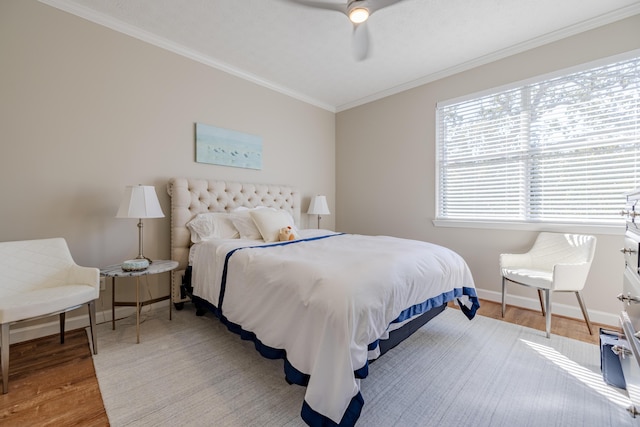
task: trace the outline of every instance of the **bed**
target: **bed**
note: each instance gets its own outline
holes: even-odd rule
[[[283,359],[286,381],[307,386],[300,416],[311,426],[355,425],[364,405],[360,389],[360,380],[368,375],[368,365],[445,309],[449,301],[457,301],[462,313],[472,320],[479,305],[473,279],[467,265],[461,257],[447,248],[425,242],[384,236],[363,236],[330,231],[299,229],[301,195],[294,187],[172,177],[168,184],[168,192],[171,197],[171,257],[180,264],[172,274],[173,301],[178,305],[191,298],[198,307],[210,310],[233,332],[253,341],[257,350],[265,357]],[[280,242],[274,233],[283,222],[293,222],[296,240]],[[202,238],[215,227],[214,238]],[[195,225],[216,223],[201,229]]]

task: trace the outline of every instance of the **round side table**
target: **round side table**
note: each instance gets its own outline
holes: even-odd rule
[[[115,306],[132,306],[136,307],[136,329],[137,343],[140,343],[140,311],[143,306],[172,298],[169,291],[169,295],[142,301],[140,301],[139,280],[141,276],[158,274],[174,270],[178,265],[178,261],[168,260],[153,260],[145,270],[139,271],[123,271],[120,264],[110,266],[100,269],[100,275],[104,277],[112,277],[112,329],[115,330]],[[116,301],[115,292],[115,282],[117,277],[136,277],[136,302],[126,301]],[[172,320],[172,310],[171,303],[169,303],[169,319]]]

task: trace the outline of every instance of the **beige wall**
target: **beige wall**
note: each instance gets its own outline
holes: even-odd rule
[[[169,199],[165,189],[168,178],[178,176],[296,185],[302,192],[304,212],[313,194],[325,193],[333,211],[335,182],[335,114],[318,108],[42,4],[32,0],[1,0],[0,5],[0,183],[0,241],[62,236],[66,238],[76,262],[82,265],[99,267],[120,262],[137,254],[137,220],[116,219],[115,215],[126,184],[154,184],[166,216],[169,212]],[[263,141],[263,167],[261,171],[194,163],[194,125],[195,121],[261,136]],[[169,258],[169,218],[145,220],[145,255],[154,258]],[[109,308],[110,297],[106,291],[97,309]],[[334,215],[323,218],[323,226],[333,228]],[[315,219],[302,214],[302,225],[315,224]],[[168,273],[157,286],[168,287]]]
[[[500,297],[499,254],[505,252],[522,252],[531,245],[536,233],[532,231],[450,228],[435,227],[432,222],[435,212],[435,106],[438,102],[543,74],[628,51],[640,48],[640,15],[480,67],[374,102],[339,113],[336,120],[336,134],[337,230],[369,234],[384,234],[430,241],[450,247],[460,253],[469,264],[482,297],[495,299]],[[584,293],[585,299],[593,320],[616,323],[615,314],[620,308],[615,296],[621,291],[621,280],[624,263],[619,249],[623,246],[622,235],[599,234],[596,258]],[[574,295],[558,295],[556,308],[568,315],[581,317]],[[508,290],[525,298],[517,303],[537,307],[537,297],[533,290],[512,285]]]

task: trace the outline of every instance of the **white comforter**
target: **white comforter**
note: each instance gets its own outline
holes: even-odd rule
[[[298,370],[311,376],[306,390],[305,401],[313,410],[339,423],[352,398],[359,393],[359,382],[352,373],[367,363],[367,345],[386,335],[387,326],[405,309],[455,289],[475,287],[467,263],[450,249],[424,242],[390,237],[328,233],[326,238],[296,241],[286,244],[234,239],[203,242],[195,247],[192,255],[194,295],[204,299],[221,309],[226,319],[253,333],[267,346],[286,350],[287,360]],[[223,300],[220,299],[221,283],[226,258],[231,251],[242,246],[229,256]]]

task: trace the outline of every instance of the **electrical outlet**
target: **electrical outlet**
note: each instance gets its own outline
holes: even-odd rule
[[[100,277],[100,291],[105,291],[106,289],[106,278],[104,277]]]

